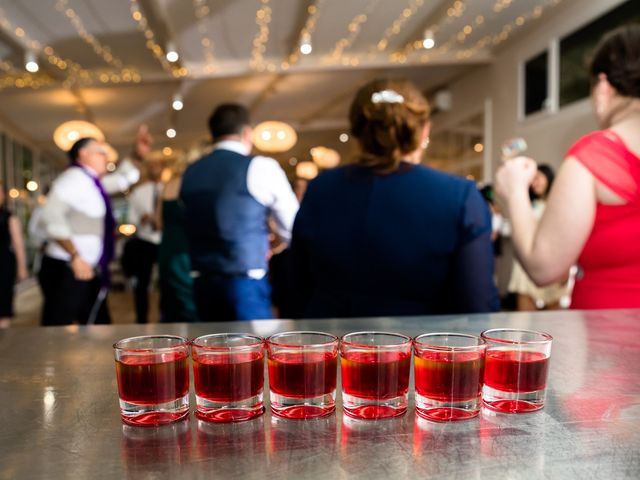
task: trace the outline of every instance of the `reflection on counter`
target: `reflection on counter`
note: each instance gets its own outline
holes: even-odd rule
[[[322,460],[323,457],[336,455],[336,440],[337,434],[336,415],[332,414],[326,417],[316,418],[308,420],[298,420],[286,419],[272,416],[269,425],[268,444],[269,462],[277,471],[280,467],[285,471],[290,464],[292,456],[304,457],[308,463],[307,468],[318,473],[327,472],[326,462]]]
[[[349,475],[356,475],[362,471],[375,469],[378,477],[383,478],[404,477],[408,474],[409,460],[411,448],[410,425],[414,416],[412,412],[399,417],[375,420],[364,420],[352,418],[346,415],[342,416],[340,443],[341,464],[344,471]],[[393,443],[389,442],[390,438],[394,439]]]
[[[462,422],[437,422],[430,421],[416,415],[413,427],[413,444],[412,449],[414,462],[420,466],[422,472],[430,476],[444,475],[451,470],[451,463],[455,462],[457,474],[462,478],[480,478],[479,446],[481,442],[480,438],[481,432],[478,418]],[[451,452],[455,452],[455,458],[451,458]]]
[[[258,463],[266,460],[265,423],[263,415],[248,421],[229,423],[214,423],[201,420],[197,420],[197,432],[196,436],[197,454],[199,462],[210,463],[220,478],[234,477],[247,459]]]
[[[191,452],[191,427],[190,420],[186,419],[172,424],[156,427],[139,427],[122,424],[121,456],[127,472],[131,476],[136,477],[142,473],[151,474],[161,474],[171,476],[172,471],[178,472],[181,466],[189,463]]]

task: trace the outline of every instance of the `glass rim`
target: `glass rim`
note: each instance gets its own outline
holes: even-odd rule
[[[242,333],[233,332],[229,333],[224,333],[208,334],[197,337],[190,342],[191,346],[200,349],[215,351],[227,351],[229,350],[234,351],[254,348],[258,346],[263,346],[265,341],[261,336],[249,333]],[[198,341],[205,338],[218,337],[242,337],[256,340],[256,342],[245,345],[219,346],[212,346],[199,344]]]
[[[342,336],[340,339],[341,346],[346,345],[352,347],[375,349],[396,348],[402,347],[407,345],[411,346],[412,342],[412,338],[404,334],[395,332],[377,331],[358,331],[356,332],[351,332]],[[363,334],[372,335],[386,335],[406,339],[404,342],[395,344],[383,344],[375,345],[358,343],[347,340],[344,338],[353,335],[365,335]]]
[[[549,333],[525,329],[509,328],[496,328],[485,330],[479,336],[487,341],[505,344],[514,345],[545,344],[550,342],[554,339]],[[489,335],[494,332],[519,332],[533,334],[544,338],[537,340],[520,341],[522,340],[513,340],[496,338]]]
[[[412,341],[414,347],[425,349],[443,351],[473,351],[487,346],[486,340],[480,336],[471,334],[467,334],[451,332],[435,332],[431,333],[427,333],[416,336]],[[420,341],[421,338],[425,337],[446,336],[462,337],[474,339],[479,342],[475,345],[460,346],[436,345],[427,344]]]
[[[340,340],[337,336],[326,332],[314,331],[288,331],[276,333],[268,337],[265,341],[266,344],[286,348],[299,348],[322,347],[328,346],[336,344]],[[309,344],[289,344],[280,342],[274,339],[274,337],[278,337],[284,335],[289,335],[291,334],[303,334],[322,335],[331,338],[332,340],[325,342]]]
[[[190,341],[185,337],[177,335],[165,335],[160,334],[156,335],[143,335],[125,338],[118,341],[113,344],[114,350],[133,352],[137,353],[170,351],[182,347],[187,347],[190,345]],[[127,348],[122,344],[138,340],[147,339],[153,339],[151,338],[172,339],[176,339],[181,341],[175,345],[162,347],[142,348]]]

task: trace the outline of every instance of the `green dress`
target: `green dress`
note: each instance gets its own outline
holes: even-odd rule
[[[185,220],[182,203],[177,199],[175,200],[163,200],[162,207],[163,233],[158,255],[161,296],[160,305],[162,322],[195,322],[197,318],[196,309],[193,297],[193,280],[190,274],[191,270],[188,243],[184,225]]]

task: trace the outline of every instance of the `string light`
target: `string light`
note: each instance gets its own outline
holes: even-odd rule
[[[172,139],[176,137],[177,133],[175,129],[173,128],[168,128],[166,131],[166,135],[167,137]]]
[[[512,33],[517,29],[522,27],[528,22],[539,19],[545,11],[558,5],[563,0],[544,0],[543,2],[524,14],[522,14],[512,21],[508,22],[501,28],[500,33],[493,35],[488,34],[481,38],[471,47],[461,52],[464,58],[470,58],[475,55],[479,51],[491,46],[496,46],[507,40]]]
[[[173,110],[178,111],[182,110],[184,105],[183,103],[182,96],[178,93],[176,93],[173,97],[172,102],[172,106]]]
[[[2,8],[0,8],[0,28],[10,35],[15,36],[19,42],[29,51],[46,56],[47,62],[65,73],[65,78],[62,84],[64,88],[70,88],[77,84],[84,85],[89,85],[106,75],[106,80],[102,83],[137,82],[142,79],[138,72],[128,69],[124,69],[119,72],[111,70],[101,70],[90,72],[79,64],[69,59],[62,59],[51,46],[40,42],[31,38],[23,28],[12,24]],[[30,87],[37,88],[55,83],[54,78],[39,73],[38,77],[17,74],[12,77],[5,77],[0,82],[3,88],[10,86],[18,88]],[[12,85],[7,85],[8,81],[12,81]]]
[[[111,48],[98,41],[94,36],[87,31],[81,19],[75,10],[68,5],[68,0],[58,0],[56,4],[56,9],[67,17],[72,24],[82,40],[91,46],[96,54],[102,58],[107,64],[117,69],[123,69],[123,61],[117,57],[112,53]]]
[[[164,70],[176,77],[180,77],[184,76],[188,73],[186,69],[173,65],[167,60],[165,51],[163,49],[155,40],[155,34],[149,27],[147,18],[142,13],[138,0],[130,0],[130,9],[132,17],[136,22],[139,30],[142,31],[146,39],[145,45],[162,66]]]
[[[39,68],[35,52],[29,50],[25,52],[25,68],[28,72],[33,73],[34,73],[38,72]]]
[[[298,49],[290,53],[288,60],[282,63],[281,67],[286,70],[291,66],[296,64],[299,61],[300,57],[299,53],[302,53],[302,47],[307,39],[310,47],[312,49],[311,39],[315,30],[322,6],[325,2],[325,0],[315,0],[312,4],[308,6],[307,11],[308,15],[304,25],[300,32],[299,36]],[[308,53],[312,53],[310,49]]]
[[[428,29],[424,31],[424,36],[422,44],[425,49],[430,49],[434,47],[435,46],[435,42],[433,30]]]
[[[337,41],[329,56],[330,60],[335,63],[342,58],[350,64],[350,58],[344,59],[343,56],[343,52],[351,46],[361,31],[363,25],[366,23],[379,1],[380,0],[371,0],[365,9],[364,13],[356,15],[349,23],[347,29],[349,33],[346,37],[344,37]]]
[[[250,62],[250,67],[253,69],[261,72],[266,70],[275,71],[275,65],[265,63],[264,54],[269,37],[269,25],[272,19],[271,15],[272,11],[269,5],[270,0],[260,0],[261,6],[256,13],[256,23],[259,27],[259,31],[255,36],[253,42],[252,56]]]
[[[165,57],[169,62],[174,63],[178,61],[179,59],[179,54],[176,49],[175,44],[172,42],[168,42],[166,46],[166,50]]]
[[[207,73],[211,73],[215,71],[214,42],[208,34],[212,29],[208,28],[207,23],[207,19],[210,13],[210,8],[207,4],[207,0],[193,0],[193,4],[196,20],[197,18],[197,28],[201,38],[201,44],[203,48],[206,64],[204,71]]]
[[[384,35],[377,43],[377,48],[379,51],[383,51],[387,48],[391,38],[399,34],[406,23],[425,3],[424,0],[410,0],[409,4],[385,31]]]
[[[311,39],[310,35],[306,34],[301,37],[301,38],[299,50],[303,55],[307,55],[311,53],[313,48],[312,49]]]
[[[429,26],[425,31],[431,31],[434,36],[443,28],[461,17],[466,9],[466,1],[454,0],[446,11],[446,15],[442,17],[435,23]],[[411,41],[395,52],[391,54],[390,59],[393,63],[405,63],[412,52],[420,49],[425,48],[425,38],[422,39]],[[443,45],[437,50],[441,51],[446,50],[449,46]],[[424,57],[424,59],[429,59],[428,55]],[[427,42],[428,46],[431,42]]]

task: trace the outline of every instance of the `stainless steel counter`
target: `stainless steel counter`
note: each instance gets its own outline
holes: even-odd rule
[[[634,311],[573,312],[301,321],[271,321],[232,323],[36,328],[16,328],[0,332],[0,479],[22,479],[219,478],[223,479],[282,478],[385,478],[563,478],[640,478],[640,310]],[[412,335],[432,331],[451,331],[477,334],[483,329],[504,326],[545,330],[554,336],[546,407],[540,412],[514,416],[483,411],[478,419],[452,424],[439,424],[416,418],[413,405],[403,418],[373,422],[356,421],[343,416],[340,410],[328,418],[311,421],[276,420],[270,413],[247,423],[210,425],[193,418],[167,427],[139,428],[122,425],[119,415],[112,345],[119,338],[148,333],[174,333],[192,338],[200,334],[228,331],[249,331],[265,336],[275,332],[296,329],[320,330],[339,334],[366,329],[397,331]]]

